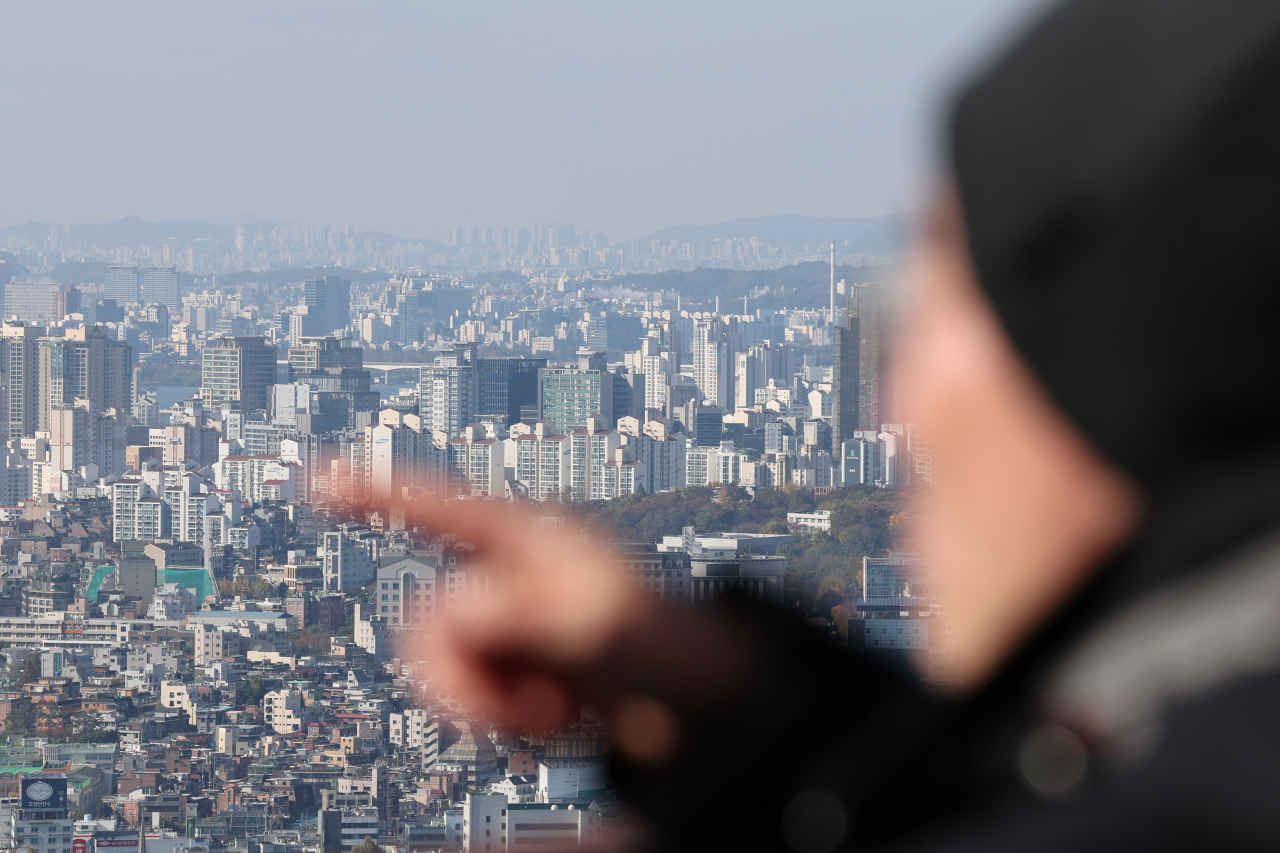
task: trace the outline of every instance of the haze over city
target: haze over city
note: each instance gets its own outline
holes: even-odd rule
[[[921,186],[933,173],[935,110],[961,68],[1038,4],[1030,0],[914,0],[906,3],[692,4],[498,4],[478,13],[470,5],[239,3],[195,7],[162,3],[96,5],[12,4],[6,8],[6,31],[18,34],[0,58],[0,118],[9,169],[0,203],[0,226],[36,222],[73,226],[122,219],[349,225],[356,230],[447,242],[454,227],[569,222],[628,241],[667,227],[777,214],[848,217],[898,213],[918,206]]]

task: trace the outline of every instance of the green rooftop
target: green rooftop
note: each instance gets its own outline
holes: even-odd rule
[[[198,568],[179,568],[161,569],[157,571],[157,587],[166,583],[177,583],[180,588],[195,589],[197,606],[204,604],[206,596],[217,595],[216,585],[210,571],[202,566]],[[97,568],[86,589],[86,599],[90,602],[96,602],[100,586],[107,576],[117,570],[115,566],[108,564]]]
[[[208,569],[202,567],[198,568],[177,568],[158,570],[157,585],[168,583],[177,583],[180,588],[195,589],[197,606],[202,605],[207,596],[217,596],[217,589],[213,577]]]

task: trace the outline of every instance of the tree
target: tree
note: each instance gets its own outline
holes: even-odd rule
[[[27,657],[24,667],[17,681],[18,687],[37,682],[42,675],[40,666],[39,655],[33,653]]]
[[[263,699],[265,694],[265,688],[261,677],[257,675],[250,675],[241,696],[241,704],[248,705],[261,705]]]
[[[849,638],[849,621],[856,615],[856,610],[852,609],[847,604],[841,604],[832,608],[831,612],[831,616],[841,637],[847,642]]]
[[[71,730],[77,741],[84,742],[89,738],[102,732],[106,729],[106,724],[98,713],[91,711],[82,711],[70,716]]]
[[[237,595],[247,599],[262,600],[271,597],[276,588],[264,578],[259,576],[242,576],[234,579],[224,578],[218,581],[219,591],[223,598],[231,598]]]
[[[70,712],[64,708],[59,708],[55,703],[42,706],[38,711],[37,724],[37,731],[47,735],[52,742],[65,742],[71,729]]]
[[[352,853],[382,853],[381,847],[375,842],[373,838],[366,836],[360,844],[353,846]]]
[[[302,629],[289,632],[289,636],[292,642],[294,651],[298,653],[318,655],[328,654],[331,638],[326,629],[316,625]]]
[[[909,511],[904,510],[892,514],[889,519],[888,526],[893,546],[896,550],[905,551],[914,550],[913,534],[914,530],[914,519]]]
[[[34,733],[37,721],[37,711],[30,701],[25,700],[12,705],[7,716],[3,730],[5,734],[25,735]]]

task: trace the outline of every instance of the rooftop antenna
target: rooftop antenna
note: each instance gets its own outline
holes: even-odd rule
[[[835,284],[835,259],[836,245],[833,240],[830,244],[830,303],[829,324],[835,326],[835,297],[836,293]]]

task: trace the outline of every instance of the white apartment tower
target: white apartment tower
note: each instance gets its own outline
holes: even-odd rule
[[[693,354],[694,380],[706,403],[729,411],[733,410],[733,374],[734,340],[736,336],[718,316],[695,318],[693,336]]]
[[[434,364],[421,368],[419,386],[420,412],[425,432],[441,431],[452,437],[459,435],[471,422],[478,409],[478,350],[475,345],[457,347],[436,357]]]

